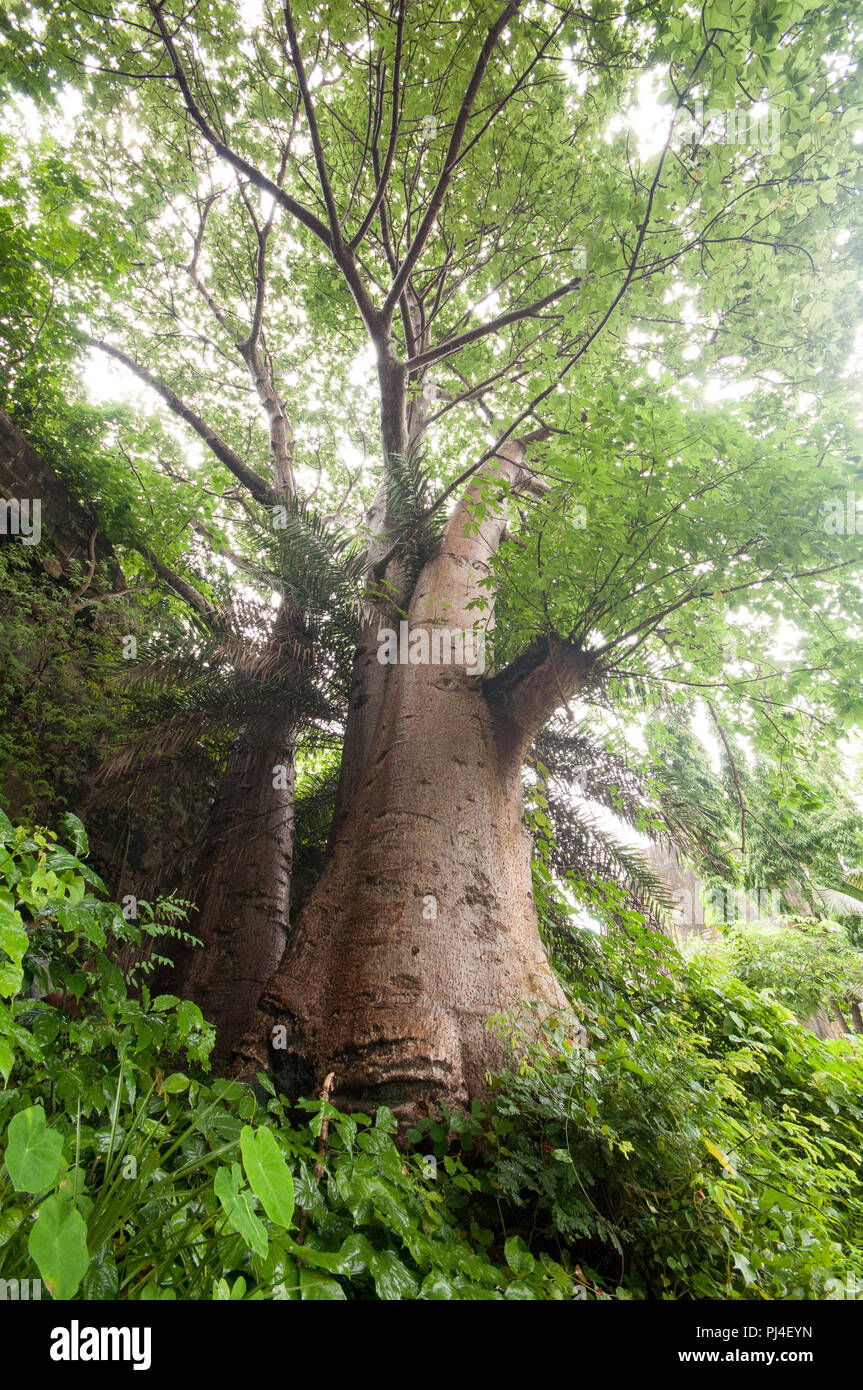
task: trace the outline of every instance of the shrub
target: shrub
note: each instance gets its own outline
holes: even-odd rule
[[[717,957],[685,964],[669,944],[628,917],[625,936],[574,932],[560,964],[589,1042],[577,1046],[570,1018],[538,1024],[532,1013],[493,1021],[512,1045],[512,1066],[495,1083],[487,1108],[427,1119],[400,1145],[392,1113],[340,1114],[325,1097],[292,1103],[261,1073],[255,1088],[207,1075],[212,1032],[193,1003],[149,993],[146,964],[123,972],[116,948],[148,936],[193,939],[181,926],[183,903],[139,904],[139,921],[126,921],[86,862],[86,834],[74,815],[64,821],[71,850],[46,831],[17,828],[0,818],[0,1278],[41,1278],[54,1297],[87,1299],[355,1299],[490,1300],[823,1298],[863,1277],[863,1190],[858,1166],[863,1137],[863,1049],[856,1039],[819,1043],[781,1004],[747,986]]]

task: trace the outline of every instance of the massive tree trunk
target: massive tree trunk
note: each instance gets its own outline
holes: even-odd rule
[[[219,794],[208,825],[194,892],[197,910],[187,928],[203,942],[203,949],[177,946],[170,951],[173,968],[159,973],[158,987],[194,1000],[216,1028],[216,1057],[226,1057],[241,1039],[256,1008],[263,986],[281,958],[287,936],[294,827],[294,760],[296,741],[292,718],[279,711],[250,721],[236,739],[228,759]]]
[[[586,682],[589,672],[575,653],[548,637],[511,669],[490,679],[468,672],[472,662],[379,665],[371,690],[378,694],[370,740],[346,739],[346,754],[355,760],[342,781],[354,788],[336,827],[324,871],[291,934],[283,960],[264,990],[255,1026],[238,1051],[234,1070],[245,1077],[268,1065],[288,1094],[311,1094],[329,1071],[335,1071],[334,1102],[344,1107],[368,1109],[385,1102],[406,1122],[441,1103],[461,1107],[485,1089],[486,1075],[502,1063],[501,1044],[487,1026],[490,1015],[536,1000],[547,1010],[565,1010],[567,1004],[540,945],[531,884],[529,836],[523,824],[520,771],[524,754],[538,727],[569,692]],[[470,630],[478,622],[475,601],[506,522],[502,504],[486,514],[477,534],[463,534],[482,489],[476,484],[455,511],[413,590],[408,610],[409,630]],[[523,447],[512,444],[495,462],[510,483],[522,479]],[[364,729],[370,727],[369,690],[359,707]]]
[[[292,698],[274,696],[248,717],[235,738],[207,827],[192,892],[197,910],[188,926],[203,944],[203,950],[176,945],[169,952],[173,968],[161,972],[156,986],[195,1000],[216,1028],[215,1057],[226,1058],[243,1037],[260,998],[262,987],[280,961],[287,937],[294,834],[294,803],[297,712]],[[264,686],[288,666],[299,668],[303,656],[298,655],[299,627],[295,626],[289,606],[283,603],[264,651],[246,663],[245,674],[254,686]]]

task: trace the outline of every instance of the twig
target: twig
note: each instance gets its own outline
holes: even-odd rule
[[[314,1186],[318,1187],[325,1171],[324,1167],[329,1131],[329,1120],[327,1116],[323,1118],[318,1148],[318,1156],[313,1169]],[[308,1221],[308,1211],[305,1207],[301,1214],[297,1238],[295,1243],[300,1247],[304,1244]],[[330,1072],[326,1076],[320,1098],[323,1105],[328,1103],[334,1080],[335,1072]]]

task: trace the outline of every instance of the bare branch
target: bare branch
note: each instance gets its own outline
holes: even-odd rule
[[[469,345],[514,323],[526,318],[537,318],[541,316],[541,311],[582,285],[582,276],[564,284],[541,299],[521,308],[513,310],[435,346],[407,361],[406,366],[409,371],[421,369],[457,352]]]
[[[707,700],[706,704],[721,739],[728,759],[739,806],[741,838],[740,850],[741,854],[745,854],[746,844],[746,822],[747,808],[739,777],[736,763],[724,728],[719,719],[712,701]]]
[[[189,406],[168,386],[121,349],[89,335],[83,335],[85,341],[119,361],[156,392],[176,415],[189,425],[205,442],[219,461],[245,486],[256,500],[266,506],[272,506],[280,500],[277,494],[268,482],[247,465],[245,461]]]
[[[333,245],[329,229],[311,210],[290,196],[271,179],[223,141],[213,128],[195,98],[172,36],[165,22],[159,0],[146,0],[154,17],[163,43],[172,63],[175,79],[180,89],[188,112],[203,136],[216,152],[257,187],[271,196],[304,226],[311,231],[332,251]]]
[[[309,128],[309,132],[322,195],[327,212],[330,228],[331,246],[334,251],[342,244],[341,229],[325,159],[314,107],[293,21],[290,0],[284,0],[283,8],[284,20],[290,48],[291,59],[296,75],[304,111]]]
[[[135,547],[147,561],[160,579],[189,605],[208,627],[212,627],[213,623],[218,617],[218,609],[207,600],[189,583],[158,558],[152,550],[142,544]]]
[[[398,134],[400,95],[400,79],[406,0],[400,0],[397,22],[396,45],[393,69],[393,82],[390,135],[383,166],[376,178],[377,184],[371,203],[359,228],[350,241],[351,248],[356,249],[362,241],[377,212],[385,193],[392,166]]]

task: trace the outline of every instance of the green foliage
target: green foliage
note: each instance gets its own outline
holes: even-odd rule
[[[79,1287],[89,1264],[86,1225],[80,1213],[62,1193],[55,1193],[41,1202],[28,1237],[28,1251],[54,1299],[65,1300],[73,1296]]]
[[[801,1018],[810,1018],[823,1008],[831,1013],[863,998],[863,952],[851,942],[842,926],[836,922],[803,918],[780,928],[768,929],[758,925],[737,924],[725,928],[722,955],[733,974],[755,991],[766,991]]]
[[[487,1118],[457,1124],[481,1188],[469,1201],[470,1218],[481,1223],[503,1209],[508,1229],[527,1232],[530,1249],[576,1260],[592,1296],[625,1298],[816,1299],[828,1296],[834,1280],[863,1274],[863,1193],[858,1158],[863,1134],[863,1048],[857,1039],[820,1043],[782,1007],[736,981],[721,960],[705,959],[686,966],[665,939],[644,931],[627,939],[579,934],[576,968],[570,971],[573,1006],[588,1033],[587,1046],[578,1046],[569,1025],[540,1026],[534,1017],[498,1021],[517,1050],[514,1068],[502,1077]],[[447,1126],[424,1125],[443,1151]]]
[[[37,1194],[51,1187],[62,1164],[62,1138],[54,1131],[46,1128],[45,1111],[39,1106],[34,1106],[15,1114],[8,1127],[5,1160],[7,1170],[16,1191],[24,1191]]]
[[[385,1107],[374,1117],[341,1115],[324,1102],[307,1102],[290,1115],[263,1074],[258,1093],[230,1080],[207,1083],[201,1070],[213,1041],[195,1006],[165,995],[152,1000],[145,983],[134,994],[108,947],[171,931],[172,904],[163,903],[137,928],[100,897],[101,885],[86,863],[45,832],[15,831],[4,818],[0,830],[5,847],[1,864],[17,932],[27,939],[0,1006],[0,1037],[11,1058],[0,1100],[0,1276],[35,1267],[56,1298],[228,1298],[343,1299],[571,1297],[576,1284],[555,1261],[530,1262],[530,1278],[515,1246],[490,1254],[485,1233],[468,1236],[446,1206],[445,1189],[474,1190],[479,1184],[459,1159],[446,1160],[446,1183],[437,1184],[426,1157],[399,1152],[394,1140],[395,1122]],[[60,987],[59,1007],[26,991],[47,972]],[[87,835],[72,817],[65,828],[82,854]],[[188,1071],[166,1073],[170,1056],[184,1052]],[[315,1166],[324,1158],[326,1177],[318,1183]],[[324,1121],[330,1127],[327,1146],[320,1141]]]
[[[0,1099],[0,1277],[26,1277],[35,1267],[54,1296],[86,1299],[569,1300],[576,1298],[821,1298],[863,1271],[863,1192],[857,1160],[863,1139],[863,1049],[856,1040],[819,1043],[783,1006],[737,979],[719,956],[684,963],[665,940],[627,918],[628,937],[569,930],[569,952],[557,958],[588,1040],[578,1046],[571,1022],[509,1017],[494,1025],[513,1043],[513,1066],[496,1082],[487,1110],[427,1119],[398,1147],[392,1114],[340,1114],[324,1099],[289,1105],[262,1073],[256,1089],[202,1073],[211,1040],[195,1006],[131,989],[106,947],[165,927],[165,907],[138,930],[100,897],[100,885],[85,863],[86,834],[72,816],[65,828],[78,853],[62,848],[50,834],[2,827],[8,917],[27,942],[4,936],[9,972],[0,1035],[13,1058]],[[31,991],[47,966],[62,987],[60,1008]],[[185,1071],[168,1071],[169,1058],[184,1052]]]
[[[14,1058],[17,1077],[39,1075],[50,1085],[52,1098],[64,1104],[101,1104],[104,1067],[113,1059],[134,1055],[139,1066],[154,1065],[164,1049],[185,1049],[189,1057],[203,1064],[212,1048],[212,1031],[204,1023],[196,1006],[167,995],[152,1000],[143,979],[166,959],[158,953],[159,940],[170,937],[194,946],[196,939],[177,924],[187,912],[184,904],[166,898],[154,905],[138,899],[135,918],[127,920],[120,908],[105,899],[104,884],[81,856],[87,849],[86,832],[76,816],[66,816],[65,831],[80,849],[76,854],[60,845],[53,831],[15,827],[0,811],[0,998],[0,1041],[5,1047],[7,1081]],[[154,948],[148,959],[138,960],[123,970],[118,963],[124,951],[131,955],[149,938]],[[140,982],[140,999],[129,994],[130,986]]]
[[[42,571],[35,571],[25,547],[7,545],[0,549],[0,606],[4,612],[0,631],[0,707],[5,712],[0,727],[0,789],[6,804],[13,806],[18,815],[40,816],[50,801],[53,810],[63,806],[98,758],[98,750],[118,735],[117,697],[111,687],[119,648],[117,632],[106,617],[107,606],[116,611],[122,600],[94,608],[76,604],[74,572],[68,585],[58,583]]]
[[[43,138],[0,146],[0,398],[75,493],[92,502],[134,581],[137,546],[192,574],[203,595],[237,593],[250,573],[265,607],[248,642],[253,661],[265,643],[273,589],[309,613],[302,641],[316,648],[312,753],[335,744],[350,677],[369,503],[383,495],[400,565],[411,578],[441,523],[417,524],[503,431],[550,426],[529,457],[538,478],[529,500],[513,489],[508,536],[494,569],[498,668],[552,629],[594,654],[597,681],[584,699],[635,719],[650,700],[645,779],[623,764],[607,727],[588,793],[650,834],[676,834],[721,877],[768,884],[813,871],[830,887],[861,862],[859,816],[805,766],[863,718],[859,529],[830,529],[831,503],[862,482],[858,396],[848,356],[860,318],[860,34],[842,6],[719,0],[702,11],[658,0],[626,24],[605,7],[524,6],[514,13],[469,111],[460,104],[496,6],[405,5],[404,66],[384,179],[369,146],[387,141],[387,93],[395,93],[396,12],[299,0],[291,7],[309,67],[330,183],[323,195],[277,7],[159,6],[179,59],[139,40],[155,16],[145,4],[70,9],[48,0],[12,0],[0,20],[0,85],[39,102]],[[857,1043],[821,1044],[715,958],[681,966],[636,910],[662,907],[647,867],[571,811],[570,796],[544,776],[529,809],[542,925],[590,1037],[583,1049],[566,1029],[502,1023],[521,1051],[487,1115],[426,1126],[441,1163],[433,1182],[416,1152],[396,1149],[390,1116],[341,1116],[315,1101],[298,1117],[271,1093],[264,1115],[250,1089],[203,1077],[210,1035],[193,1005],[148,993],[145,970],[122,971],[123,952],[178,928],[178,904],[164,903],[128,924],[83,860],[45,834],[0,829],[0,1065],[6,1170],[0,1177],[3,1271],[20,1274],[30,1252],[54,1293],[102,1297],[494,1298],[620,1297],[818,1297],[830,1273],[860,1270],[860,1057]],[[28,809],[79,784],[109,719],[112,687],[104,647],[79,632],[66,601],[16,574],[0,689],[23,713],[0,742],[0,771],[34,787]],[[169,630],[195,671],[187,685],[169,664],[141,699],[178,756],[194,743],[213,774],[242,716],[284,692]],[[106,413],[74,399],[85,328],[139,364],[175,417],[153,415],[154,397]],[[411,424],[432,408],[423,452],[376,457],[375,358],[381,385],[406,361]],[[762,100],[782,118],[779,143],[724,141],[684,117],[694,103],[736,109]],[[227,456],[276,484],[280,430],[302,495],[279,532],[244,495]],[[304,791],[298,861],[314,876],[333,782],[329,763]],[[708,694],[726,755],[718,780],[685,734],[695,696]],[[572,934],[554,876],[620,932],[601,942]],[[195,98],[236,153],[234,171],[214,156],[171,73],[186,67]],[[786,966],[748,957],[731,941],[732,969],[785,998]],[[659,144],[640,141],[638,93],[647,78],[669,118]],[[392,328],[370,334],[399,260],[410,272]],[[271,177],[312,216],[272,215],[261,186]],[[427,365],[447,375],[441,407],[423,391]],[[408,248],[430,209],[436,225],[413,262]],[[322,208],[347,242],[334,259],[335,234],[312,231]]]
[[[241,1134],[241,1150],[244,1170],[251,1189],[262,1204],[267,1215],[273,1223],[290,1230],[295,1204],[293,1181],[271,1132],[264,1130],[255,1131],[249,1126],[245,1126]]]

